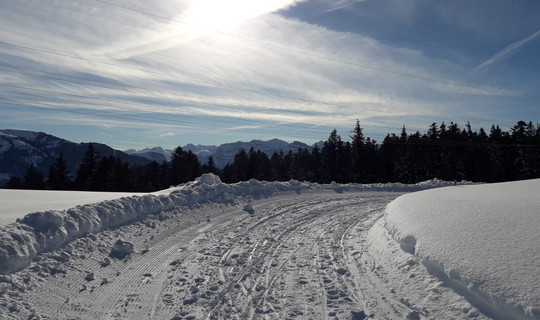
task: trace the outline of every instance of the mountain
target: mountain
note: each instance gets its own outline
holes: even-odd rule
[[[254,140],[247,142],[238,141],[236,142],[223,144],[219,146],[211,145],[200,145],[188,144],[182,147],[184,151],[191,151],[197,156],[201,164],[207,164],[209,156],[213,157],[215,166],[220,169],[234,160],[234,156],[242,149],[249,151],[250,148],[264,152],[270,157],[273,153],[282,151],[287,154],[290,151],[295,152],[300,148],[311,150],[312,146],[297,141],[290,143],[277,139],[273,139],[268,141]],[[149,148],[137,151],[132,149],[125,151],[126,153],[143,157],[151,161],[155,161],[159,163],[165,161],[170,161],[173,150],[168,150],[161,147]]]
[[[131,149],[123,151],[130,155],[134,155],[142,157],[147,159],[151,161],[155,161],[159,163],[166,161],[170,161],[173,151],[174,150],[166,150],[161,147],[156,147],[152,148],[146,148],[141,150],[137,150]]]
[[[288,143],[282,140],[277,139],[273,139],[268,141],[257,140],[253,140],[249,142],[241,142],[241,141],[223,144],[219,146],[213,155],[214,163],[217,168],[223,168],[226,164],[230,163],[234,160],[234,156],[242,149],[249,151],[251,147],[255,150],[259,150],[265,153],[270,157],[275,152],[283,151],[284,153],[288,153],[289,151],[296,152],[299,148],[311,150],[311,147],[304,143],[296,141],[292,143]]]
[[[130,149],[123,152],[131,155],[135,155],[146,158],[151,161],[155,161],[161,163],[164,161],[170,161],[174,150],[164,149],[161,147],[156,147],[152,148],[148,148],[139,150]],[[213,154],[219,147],[212,145],[194,145],[190,143],[183,147],[182,147],[184,151],[192,151],[198,158],[201,164],[207,163],[209,156]]]
[[[198,145],[188,144],[182,148],[186,151],[192,151],[198,158],[201,164],[207,164],[208,160],[211,155],[213,156],[218,149],[219,147],[212,145]]]
[[[89,143],[76,143],[41,132],[37,132],[18,130],[0,130],[0,181],[4,182],[12,176],[16,176],[23,177],[28,167],[32,164],[46,177],[50,167],[57,159],[61,152],[64,156],[72,177],[75,177],[80,162],[88,148]],[[107,157],[111,155],[129,163],[131,167],[144,165],[149,163],[150,161],[142,157],[127,154],[100,143],[92,143],[95,151],[99,155]]]
[[[7,181],[11,176],[23,177],[28,167],[32,164],[46,177],[50,167],[62,152],[71,174],[74,178],[80,162],[88,148],[88,143],[76,143],[41,132],[5,129],[0,131],[0,185]],[[186,144],[183,149],[194,153],[202,164],[207,164],[209,156],[213,156],[215,166],[220,169],[234,160],[234,156],[242,149],[248,151],[252,148],[264,152],[270,157],[273,153],[282,151],[286,154],[290,151],[295,152],[300,148],[311,150],[311,146],[297,141],[290,143],[277,139],[273,139],[268,141],[254,140],[247,142],[238,141],[233,143],[227,143],[219,146]],[[174,150],[166,150],[161,147],[149,148],[137,151],[132,149],[122,152],[100,143],[92,143],[97,154],[107,157],[111,155],[129,163],[131,167],[144,165],[154,161],[158,162],[169,161]]]

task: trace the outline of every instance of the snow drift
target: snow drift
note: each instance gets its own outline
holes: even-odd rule
[[[540,319],[540,234],[538,230],[540,223],[540,199],[538,195],[540,180],[525,181],[483,185],[450,187],[424,191],[401,196],[388,205],[385,216],[387,229],[400,244],[403,250],[419,256],[429,271],[487,315],[495,319]]]

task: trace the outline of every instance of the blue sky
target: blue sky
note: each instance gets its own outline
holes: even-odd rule
[[[365,134],[379,141],[389,132],[399,133],[403,124],[411,131],[425,131],[432,122],[458,122],[463,128],[468,120],[476,130],[498,124],[507,129],[520,120],[540,122],[540,4],[537,0],[449,1],[408,0],[322,1],[277,0],[273,1],[232,0],[165,0],[156,2],[121,0],[18,0],[0,1],[0,128],[42,131],[76,142],[103,142],[119,149],[139,149],[156,146],[171,148],[189,143],[210,144],[273,138],[310,143],[326,139],[334,127],[345,140],[359,118]]]

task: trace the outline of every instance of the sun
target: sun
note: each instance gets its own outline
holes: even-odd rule
[[[195,27],[213,30],[226,31],[235,27],[244,21],[275,11],[294,3],[292,0],[265,1],[243,0],[231,0],[227,1],[219,0],[196,0],[182,15],[182,21]]]

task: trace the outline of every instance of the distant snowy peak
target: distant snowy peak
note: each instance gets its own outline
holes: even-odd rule
[[[185,151],[191,151],[196,155],[201,164],[207,164],[210,156],[213,156],[215,167],[222,168],[234,160],[234,156],[242,149],[248,152],[251,148],[266,153],[269,157],[275,152],[283,151],[285,154],[290,151],[295,152],[301,148],[311,150],[311,147],[304,143],[296,141],[290,143],[277,139],[267,140],[269,141],[254,140],[247,142],[238,141],[236,142],[223,144],[219,146],[211,145],[196,145],[189,143],[181,148]],[[168,150],[161,147],[149,148],[139,150],[126,150],[125,153],[132,155],[136,155],[156,162],[170,161],[174,150]]]
[[[269,156],[276,152],[284,151],[282,152],[287,153],[290,151],[295,152],[299,149],[311,149],[311,147],[304,143],[296,141],[292,143],[288,143],[282,140],[277,139],[273,139],[268,141],[257,140],[253,140],[249,142],[244,142],[238,141],[238,142],[222,144],[213,155],[215,166],[221,168],[230,163],[234,160],[234,156],[243,148],[246,152],[252,148],[255,150],[259,150]]]
[[[140,150],[136,150],[132,149],[124,151],[126,153],[131,155],[135,155],[146,158],[146,159],[160,163],[164,161],[170,161],[174,150],[164,149],[161,147],[155,147],[153,148],[148,148]],[[209,156],[215,153],[218,147],[213,145],[195,145],[190,143],[181,148],[185,151],[190,151],[194,153],[198,158],[201,163],[207,163]]]
[[[183,147],[184,151],[190,151],[194,153],[197,157],[200,163],[203,164],[207,164],[208,162],[209,157],[214,155],[213,154],[218,150],[218,147],[214,145],[194,145],[190,143]]]
[[[211,145],[194,145],[190,143],[183,147],[184,151],[191,151],[196,154],[200,152],[207,153],[205,152],[209,152],[211,154],[215,153],[217,151],[218,147],[219,146]]]
[[[159,163],[166,161],[170,161],[171,157],[173,151],[169,150],[166,150],[161,147],[156,147],[152,148],[147,148],[140,150],[136,150],[132,149],[124,151],[126,153],[132,155],[136,155],[147,159],[151,161],[155,161]]]

